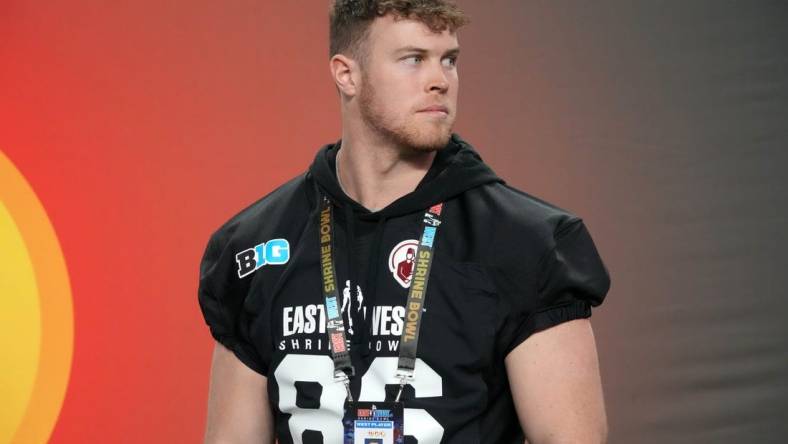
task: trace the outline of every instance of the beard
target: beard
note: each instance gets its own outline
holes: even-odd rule
[[[374,130],[383,138],[399,146],[421,152],[437,151],[446,147],[450,139],[454,117],[452,113],[442,120],[423,119],[416,115],[411,114],[403,118],[386,109],[375,88],[362,73],[363,85],[358,96],[360,114],[365,123]]]

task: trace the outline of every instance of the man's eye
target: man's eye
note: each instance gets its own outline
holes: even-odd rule
[[[457,62],[457,57],[449,57],[443,60],[449,60],[449,65],[452,66],[456,66]]]
[[[409,61],[420,62],[422,59],[422,57],[417,55],[412,55],[414,56],[409,56],[404,59],[404,60]]]

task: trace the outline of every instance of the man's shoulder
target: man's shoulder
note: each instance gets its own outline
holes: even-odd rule
[[[564,236],[585,230],[582,219],[571,211],[544,199],[501,182],[478,187],[465,193],[465,207],[471,211],[465,215],[472,226],[465,232],[473,234],[465,238],[475,246],[474,250],[483,256],[479,261],[483,261],[505,272],[522,274],[523,270],[535,270],[545,257],[553,251]]]
[[[299,221],[306,221],[306,216],[309,212],[310,205],[306,177],[307,173],[302,173],[287,181],[270,192],[235,213],[215,230],[211,236],[211,242],[222,244],[233,243],[241,246],[251,243],[264,241],[269,238],[291,236]]]
[[[566,228],[582,221],[580,217],[571,211],[546,200],[504,183],[493,183],[474,190],[469,197],[491,218],[495,219],[495,225],[502,228],[504,234],[510,234],[519,238],[526,236],[547,241]]]

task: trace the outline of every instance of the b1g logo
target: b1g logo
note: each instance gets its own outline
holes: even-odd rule
[[[388,260],[388,266],[395,280],[404,288],[409,288],[414,268],[416,250],[419,244],[418,240],[412,239],[408,239],[397,244],[390,253]]]
[[[278,238],[257,245],[253,248],[248,249],[236,254],[235,258],[238,265],[238,277],[242,278],[252,273],[258,269],[266,265],[281,265],[287,263],[289,259],[289,243],[286,239]]]

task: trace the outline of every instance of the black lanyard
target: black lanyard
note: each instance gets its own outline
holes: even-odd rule
[[[349,377],[354,375],[354,370],[347,345],[343,318],[338,306],[338,295],[336,274],[333,257],[333,221],[332,206],[327,197],[323,195],[319,219],[320,258],[322,283],[327,321],[326,327],[330,344],[331,356],[334,363],[334,372],[335,380],[343,382],[346,387],[348,400],[352,400],[349,384]]]
[[[395,401],[399,401],[404,385],[413,380],[415,367],[419,334],[428,281],[435,250],[433,246],[438,227],[441,223],[440,217],[443,203],[432,206],[424,215],[422,235],[415,254],[414,265],[405,311],[405,317],[399,347],[399,358],[396,376],[400,379],[400,389]],[[352,401],[348,379],[356,374],[351,359],[345,333],[344,321],[338,304],[339,298],[334,260],[333,243],[333,206],[328,198],[324,195],[321,200],[321,208],[318,214],[319,220],[319,228],[321,275],[327,321],[326,330],[329,338],[331,355],[334,365],[335,380],[343,382],[346,387],[348,400]]]
[[[396,375],[400,380],[400,388],[394,402],[398,402],[405,384],[413,380],[416,360],[417,348],[424,303],[426,299],[427,286],[435,250],[434,241],[438,228],[441,223],[440,217],[443,203],[439,203],[433,206],[424,214],[422,235],[414,259],[414,266],[405,311],[405,318],[399,346],[399,357]]]

